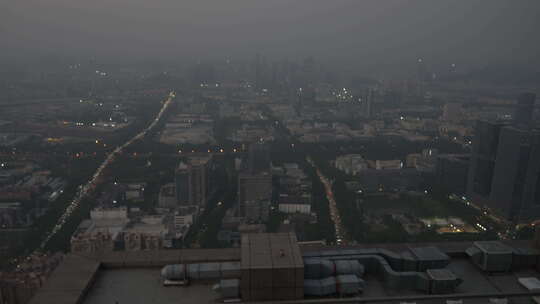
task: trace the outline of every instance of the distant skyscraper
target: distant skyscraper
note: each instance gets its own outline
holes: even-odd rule
[[[396,90],[387,90],[384,94],[384,99],[383,99],[386,106],[399,106],[401,102],[401,93]]]
[[[269,146],[264,143],[254,143],[249,146],[248,155],[248,169],[250,173],[256,173],[264,171],[270,171],[270,162],[271,164]]]
[[[277,91],[279,88],[279,77],[280,79],[279,70],[279,66],[277,62],[273,62],[271,66],[271,71],[270,88],[275,91]]]
[[[240,216],[250,219],[256,219],[267,213],[267,209],[269,208],[269,203],[272,197],[272,175],[268,172],[263,172],[256,174],[251,174],[246,172],[244,173],[240,173],[238,179],[238,200]]]
[[[523,127],[527,128],[531,127],[533,115],[536,96],[534,93],[524,93],[519,96],[517,102],[514,119],[514,124],[519,127]]]
[[[303,84],[303,86],[307,87],[310,86],[314,86],[317,82],[317,65],[315,59],[312,57],[307,57],[309,58],[305,58],[301,67],[302,73],[301,80]]]
[[[540,132],[524,130],[509,126],[485,122],[477,122],[470,166],[467,191],[470,198],[496,211],[508,219],[517,221],[534,218],[540,216]]]
[[[208,172],[210,165],[211,157],[207,156],[198,156],[196,157],[191,157],[185,162],[180,162],[175,174],[176,196],[179,206],[191,205],[204,206],[207,201],[207,196],[209,188],[209,176]]]
[[[376,91],[372,88],[367,88],[365,92],[363,105],[363,109],[364,115],[366,118],[370,118],[373,116],[374,112],[374,104],[376,96]]]
[[[209,176],[208,172],[210,165],[211,160],[211,156],[201,156],[199,157],[191,157],[189,164],[189,201],[190,205],[194,205],[205,206],[207,202],[207,196],[209,188]]]
[[[473,140],[473,148],[469,170],[467,193],[484,197],[488,197],[491,192],[491,184],[493,177],[493,172],[495,164],[495,160],[499,141],[499,137],[500,129],[505,125],[482,121],[478,121],[475,128],[475,136]]]
[[[177,201],[180,206],[184,206],[189,205],[189,169],[188,165],[184,162],[180,162],[175,173],[175,183],[176,187],[175,192]]]
[[[462,111],[461,104],[457,103],[446,103],[443,108],[443,111],[442,120],[446,121],[455,122],[461,120]]]
[[[419,82],[423,82],[430,79],[429,74],[425,63],[424,60],[425,59],[419,58],[418,57],[416,69],[417,67],[416,76],[416,77]]]
[[[468,155],[445,154],[437,156],[436,174],[435,174],[437,184],[450,192],[458,195],[462,195],[466,193],[467,183],[467,177],[470,159]]]
[[[254,60],[252,69],[253,71],[254,83],[254,87],[258,90],[264,89],[268,89],[267,84],[268,86],[267,68],[266,58],[258,53],[257,53]]]
[[[192,85],[198,86],[201,84],[212,84],[216,82],[215,68],[212,64],[200,63],[193,66],[189,69],[189,77]]]

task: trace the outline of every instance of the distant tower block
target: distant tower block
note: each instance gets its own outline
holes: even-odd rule
[[[271,161],[270,156],[270,150],[268,145],[264,143],[260,142],[261,143],[254,143],[249,146],[248,157],[248,164],[250,173],[257,173],[270,170],[270,165]]]
[[[519,95],[517,102],[514,119],[514,124],[519,127],[527,128],[531,127],[533,115],[536,96],[534,93],[524,93]]]

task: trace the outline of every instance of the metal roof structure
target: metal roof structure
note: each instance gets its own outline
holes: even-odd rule
[[[509,247],[500,242],[496,241],[478,241],[473,244],[478,248],[485,253],[492,254],[512,254],[513,250]]]

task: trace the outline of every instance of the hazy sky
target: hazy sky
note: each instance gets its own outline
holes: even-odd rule
[[[39,56],[43,55],[93,57],[108,61],[158,59],[190,62],[198,59],[230,57],[234,58],[251,57],[258,51],[274,58],[297,58],[311,55],[322,61],[349,60],[355,64],[398,63],[422,57],[430,61],[486,64],[497,62],[512,63],[539,62],[540,0],[349,0],[192,0],[0,0],[0,56],[17,57]]]

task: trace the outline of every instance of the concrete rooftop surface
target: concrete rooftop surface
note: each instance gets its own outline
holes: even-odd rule
[[[240,261],[242,255],[239,248],[233,249],[195,249],[125,252],[113,252],[96,256],[85,257],[73,255],[68,255],[30,302],[31,304],[106,303],[118,304],[155,303],[215,303],[220,301],[220,294],[212,290],[212,286],[220,281],[194,281],[187,287],[173,286],[167,287],[163,286],[160,271],[161,267],[168,264],[221,262],[226,261]],[[531,303],[533,295],[539,295],[540,291],[530,292],[518,283],[518,278],[529,277],[539,278],[538,265],[534,268],[521,268],[509,272],[491,273],[482,270],[466,255],[465,250],[474,244],[471,242],[455,242],[451,243],[440,243],[368,244],[340,247],[308,246],[300,247],[302,256],[329,256],[341,252],[354,251],[360,249],[379,248],[399,252],[421,247],[425,248],[415,251],[420,255],[431,255],[432,247],[436,247],[449,256],[449,264],[445,268],[464,281],[451,294],[430,294],[412,289],[392,290],[378,276],[368,272],[361,278],[366,282],[363,292],[351,298],[307,298],[297,301],[278,301],[282,303],[351,303],[356,302],[385,303],[413,302],[420,303],[446,303],[446,300],[461,300],[465,303],[488,303],[490,298],[507,297],[511,303]],[[502,243],[512,248],[532,248],[532,241],[508,241]],[[287,246],[279,246],[285,250],[277,249],[276,254],[286,253],[290,252]],[[270,258],[272,251],[263,246]]]
[[[137,269],[125,269],[103,270],[99,271],[95,282],[91,290],[82,302],[84,304],[104,304],[108,303],[115,304],[147,304],[151,303],[168,304],[173,304],[184,303],[188,304],[207,303],[215,303],[219,296],[216,292],[212,291],[212,285],[194,284],[187,287],[175,287],[177,286],[164,287],[161,281],[159,268],[141,268]]]

